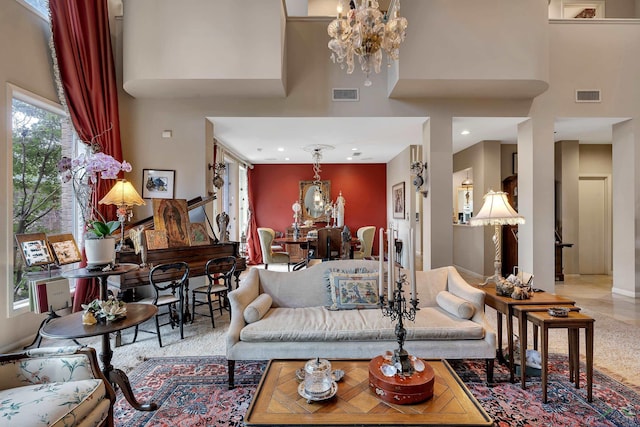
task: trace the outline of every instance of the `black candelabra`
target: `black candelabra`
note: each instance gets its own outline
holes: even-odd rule
[[[406,337],[406,332],[403,319],[414,322],[418,303],[416,296],[409,301],[410,307],[407,307],[407,302],[403,294],[404,292],[402,288],[406,281],[406,274],[400,274],[393,292],[393,299],[388,299],[381,295],[380,300],[381,309],[384,316],[390,317],[391,321],[398,321],[395,328],[395,332],[399,348],[395,350],[392,358],[392,362],[402,376],[409,376],[414,373],[414,369],[410,360],[408,352],[404,348],[404,344]]]

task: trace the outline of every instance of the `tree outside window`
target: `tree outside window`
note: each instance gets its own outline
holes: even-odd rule
[[[73,203],[63,203],[63,189],[58,175],[57,164],[65,150],[71,150],[71,143],[65,149],[63,141],[71,141],[68,122],[66,117],[20,99],[13,98],[12,107],[13,203],[13,234],[36,233],[57,234],[71,231],[73,224]],[[40,270],[40,267],[27,267],[24,262],[17,246],[14,241],[13,266],[14,266],[13,297],[14,306],[28,298],[27,273]]]

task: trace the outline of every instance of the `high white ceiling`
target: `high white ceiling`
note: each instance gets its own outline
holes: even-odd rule
[[[427,117],[323,117],[301,118],[209,117],[214,125],[215,138],[246,161],[257,164],[312,163],[312,156],[304,147],[320,145],[332,145],[334,149],[323,151],[322,163],[387,163],[408,146],[422,143],[422,128]],[[473,118],[454,118],[452,125],[454,154],[483,140],[498,140],[504,143],[517,143],[517,125],[527,118]],[[626,119],[620,118],[560,118],[555,121],[555,140],[577,140],[586,144],[611,144],[612,134],[611,126]],[[467,135],[460,134],[464,130],[469,131]]]

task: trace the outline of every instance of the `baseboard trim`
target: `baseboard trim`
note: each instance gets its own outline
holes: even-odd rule
[[[613,287],[611,291],[614,294],[616,294],[628,297],[635,298],[639,298],[640,296],[637,292],[634,292],[614,287]]]

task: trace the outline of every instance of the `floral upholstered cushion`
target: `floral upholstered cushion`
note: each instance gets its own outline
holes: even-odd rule
[[[378,308],[378,304],[379,300],[378,291],[379,276],[377,272],[369,273],[354,273],[332,272],[329,275],[330,294],[332,303],[329,309],[333,310],[350,309],[355,309]]]
[[[88,379],[86,380],[29,385],[0,391],[0,424],[7,423],[7,425],[24,426],[74,426],[89,416],[106,396],[104,381],[97,379]],[[105,419],[109,408],[107,400],[106,405],[102,405]]]
[[[28,350],[14,358],[4,356],[0,364],[0,425],[31,426],[76,426],[80,427],[100,425],[110,414],[110,391],[103,380],[94,375],[88,353],[78,352],[79,347],[48,347]]]

